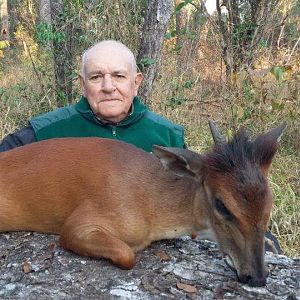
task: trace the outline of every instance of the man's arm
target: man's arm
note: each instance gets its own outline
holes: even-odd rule
[[[36,141],[35,133],[31,125],[29,125],[13,133],[6,136],[2,141],[0,145],[0,152],[3,152],[12,149],[16,147],[22,146]]]

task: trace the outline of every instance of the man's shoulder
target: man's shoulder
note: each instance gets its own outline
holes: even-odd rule
[[[179,135],[183,135],[184,130],[182,126],[174,123],[166,118],[149,110],[147,110],[145,114],[145,117],[149,120],[158,125],[167,128],[172,131],[176,134]]]
[[[59,108],[53,111],[48,112],[37,116],[30,119],[30,123],[34,129],[36,131],[49,126],[65,121],[69,119],[78,113],[75,108],[75,105],[71,105],[65,107]]]

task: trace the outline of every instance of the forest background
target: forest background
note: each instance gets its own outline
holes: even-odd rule
[[[207,119],[214,120],[223,133],[229,138],[237,128],[245,127],[255,135],[286,121],[288,126],[281,141],[281,147],[273,162],[269,178],[274,197],[274,206],[270,228],[279,239],[285,254],[300,257],[300,165],[299,161],[300,147],[300,0],[226,0],[222,1],[178,0],[51,0],[0,0],[1,23],[0,44],[0,139],[25,124],[30,117],[77,101],[80,94],[78,79],[80,56],[83,51],[97,41],[104,39],[114,39],[122,41],[136,54],[139,67],[145,75],[145,81],[140,92],[145,102],[156,112],[185,127],[187,147],[199,152],[207,150],[213,143],[208,128]]]

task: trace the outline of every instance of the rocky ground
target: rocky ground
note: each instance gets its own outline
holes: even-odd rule
[[[105,260],[96,260],[87,258],[65,251],[57,246],[57,236],[32,233],[12,233],[0,235],[0,299],[123,299],[264,299],[285,299],[289,300],[300,299],[300,261],[280,255],[267,254],[266,259],[270,272],[266,287],[254,288],[238,282],[234,273],[229,269],[215,245],[209,242],[194,240],[188,237],[179,240],[163,241],[155,243],[150,247],[138,254],[136,266],[130,271],[120,270]]]

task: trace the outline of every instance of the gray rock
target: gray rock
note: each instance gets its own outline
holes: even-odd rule
[[[215,244],[204,241],[192,240],[188,236],[178,240],[162,241],[153,244],[148,248],[138,253],[136,265],[133,269],[128,271],[119,269],[103,258],[98,260],[86,258],[64,250],[56,245],[58,237],[54,235],[46,235],[35,233],[8,233],[0,235],[0,299],[128,299],[150,300],[155,299],[281,299],[291,300],[300,299],[300,261],[281,255],[267,254],[266,261],[269,267],[270,273],[265,287],[254,288],[238,282],[234,273],[227,266]]]

